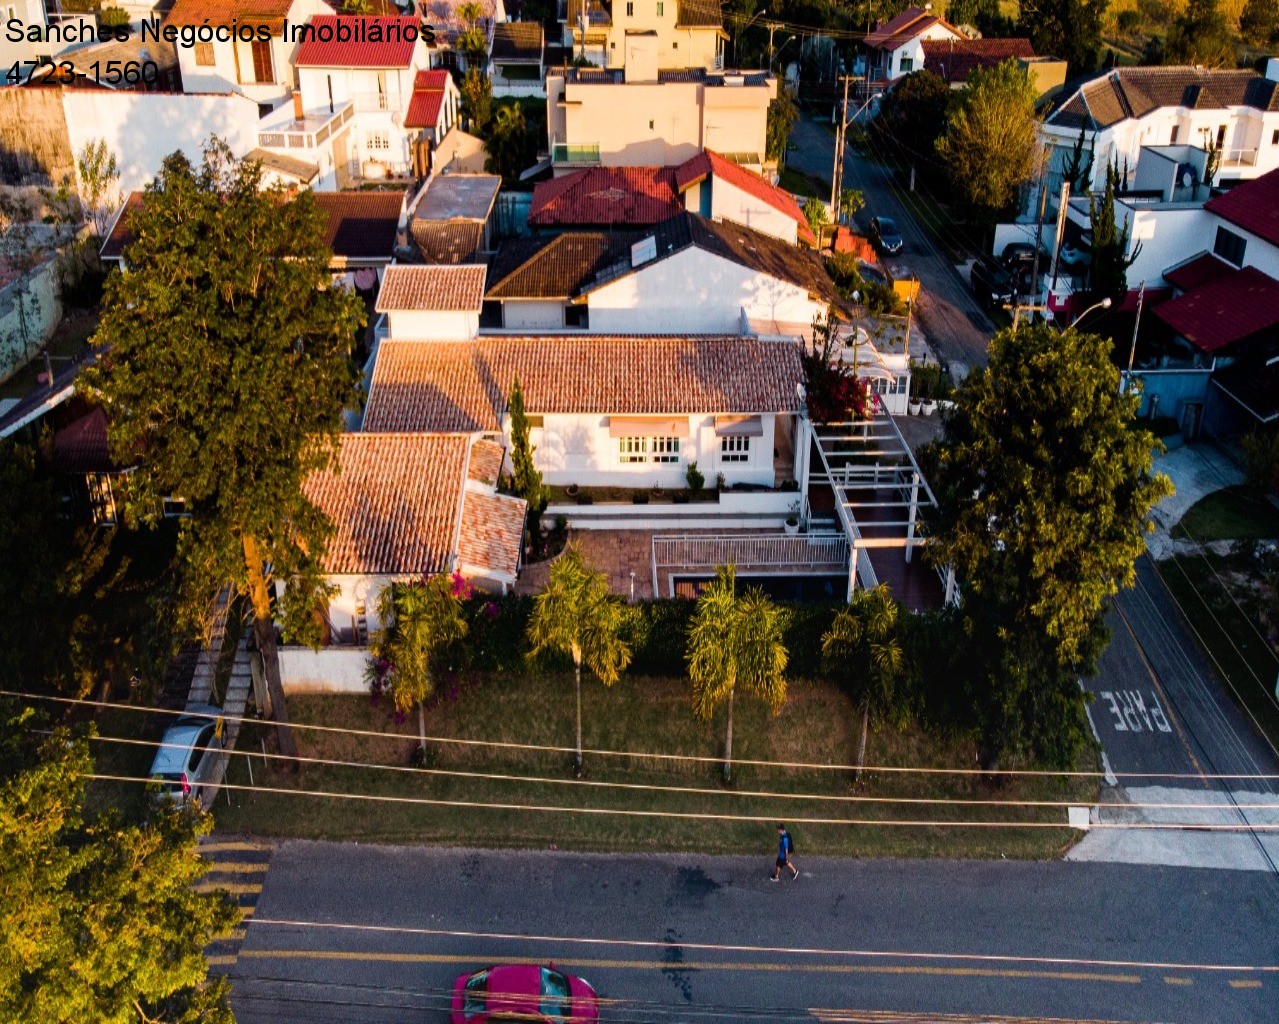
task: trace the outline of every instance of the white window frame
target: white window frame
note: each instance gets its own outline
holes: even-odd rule
[[[674,464],[680,462],[680,438],[676,436],[668,436],[666,437],[654,437],[649,439],[653,463]]]
[[[369,152],[384,153],[389,153],[390,149],[390,131],[374,130],[376,131],[370,131],[366,139],[366,147]]]
[[[624,436],[618,438],[618,461],[623,465],[648,464],[675,464],[680,462],[681,440],[678,436]]]
[[[720,459],[721,463],[741,464],[748,463],[751,457],[750,435],[727,435],[720,438]]]
[[[619,462],[625,465],[647,463],[647,439],[643,437],[619,437],[618,442],[618,452]]]

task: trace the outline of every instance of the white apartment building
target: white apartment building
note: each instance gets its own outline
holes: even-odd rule
[[[714,70],[723,68],[725,42],[729,38],[723,27],[723,17],[719,0],[614,0],[610,9],[595,0],[568,0],[564,43],[573,47],[574,55],[583,57],[600,67],[620,68],[626,65],[631,37],[653,37],[657,66],[662,69],[681,69],[693,67]]]

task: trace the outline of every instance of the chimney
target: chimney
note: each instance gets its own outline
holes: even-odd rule
[[[301,122],[304,118],[303,101],[300,92],[295,90],[292,94],[292,98],[294,119]]]

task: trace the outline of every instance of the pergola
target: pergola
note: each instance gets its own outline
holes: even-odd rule
[[[828,483],[834,495],[834,509],[849,543],[848,600],[858,585],[872,588],[881,582],[870,552],[882,549],[900,549],[903,553],[903,565],[909,568],[915,548],[929,541],[920,531],[920,512],[937,502],[892,417],[881,414],[867,419],[812,426],[819,465],[812,465],[803,489],[806,494],[812,481]],[[956,595],[953,569],[940,574],[945,603],[952,603]]]

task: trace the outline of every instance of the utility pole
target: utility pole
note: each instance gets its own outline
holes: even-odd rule
[[[845,75],[843,79],[843,101],[837,128],[832,179],[832,191],[831,198],[832,220],[838,226],[840,213],[840,196],[843,174],[849,86],[851,76]]]
[[[1137,301],[1136,315],[1128,360],[1124,386],[1122,390],[1124,392],[1131,388],[1131,384],[1139,326],[1144,300],[1145,280],[1143,279],[1140,286]]]
[[[773,69],[774,47],[774,34],[777,29],[784,27],[782,23],[774,22],[765,22],[765,26],[769,29],[769,62],[768,67],[770,74]]]

